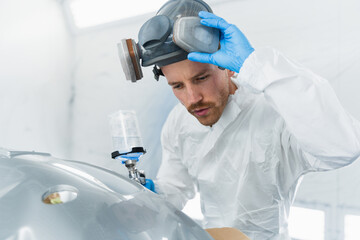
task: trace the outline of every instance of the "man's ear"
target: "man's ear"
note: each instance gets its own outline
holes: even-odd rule
[[[233,77],[235,73],[236,72],[226,69],[227,75],[229,77]]]

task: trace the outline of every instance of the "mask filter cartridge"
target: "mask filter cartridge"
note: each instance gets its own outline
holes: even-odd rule
[[[182,17],[177,20],[174,25],[173,30],[173,39],[174,43],[183,49],[188,52],[196,52],[213,53],[217,51],[219,47],[219,30],[217,29],[205,26],[200,23],[200,17]]]
[[[140,52],[138,48],[138,46],[133,39],[122,39],[120,43],[118,43],[118,50],[121,64],[127,80],[132,80],[130,81],[135,82],[143,77],[143,75],[140,64]]]

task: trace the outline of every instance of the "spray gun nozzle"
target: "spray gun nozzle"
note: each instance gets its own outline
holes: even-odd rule
[[[125,155],[121,155],[123,156],[118,156],[114,159],[122,158],[122,162],[128,170],[129,174],[129,178],[143,185],[147,182],[146,181],[145,172],[142,170],[138,170],[136,167],[136,165],[140,158],[132,157],[128,159],[126,158],[129,156]],[[114,154],[115,153],[111,154],[114,155]]]

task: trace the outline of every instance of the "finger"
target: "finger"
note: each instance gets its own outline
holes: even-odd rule
[[[193,52],[188,54],[188,58],[189,60],[203,63],[211,63],[211,56],[212,54],[205,53]]]
[[[201,22],[205,25],[211,27],[222,29],[226,30],[225,29],[231,24],[228,23],[222,18],[212,13],[204,11],[200,11],[199,13],[199,17],[202,18]]]
[[[221,18],[217,18],[215,19],[203,19],[200,21],[203,25],[215,28],[222,30],[225,30],[231,25],[225,21],[225,20]]]
[[[218,16],[212,13],[205,11],[200,11],[198,15],[199,15],[200,18],[205,18],[214,19],[219,18]]]

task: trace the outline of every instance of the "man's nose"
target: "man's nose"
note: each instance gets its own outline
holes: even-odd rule
[[[187,97],[189,105],[192,105],[197,103],[201,101],[203,98],[202,94],[198,86],[188,86],[187,89]]]

